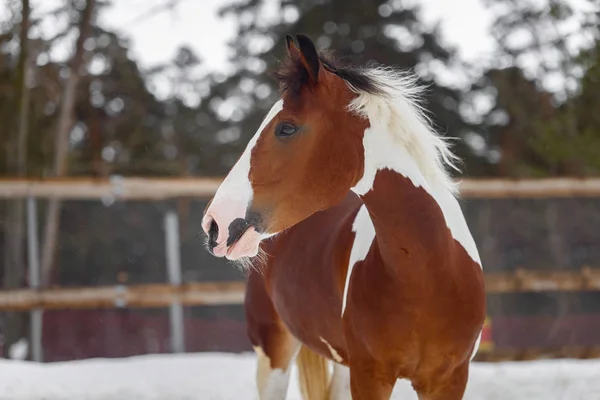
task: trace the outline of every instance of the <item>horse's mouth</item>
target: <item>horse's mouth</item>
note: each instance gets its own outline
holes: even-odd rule
[[[241,234],[237,239],[232,241],[231,245],[226,247],[226,258],[230,260],[236,260],[240,258],[247,257],[251,258],[257,255],[259,251],[259,246],[261,239],[261,234],[251,225],[248,226]]]

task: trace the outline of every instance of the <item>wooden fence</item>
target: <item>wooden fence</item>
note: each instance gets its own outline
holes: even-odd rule
[[[0,179],[0,198],[25,198],[29,197],[44,198],[85,199],[97,199],[112,197],[120,199],[155,200],[183,197],[198,197],[205,198],[214,194],[223,178],[136,178],[114,177],[109,179],[98,179],[82,178],[35,180],[11,179]],[[465,198],[536,198],[559,197],[600,197],[600,178],[573,179],[562,178],[560,179],[466,179],[458,182],[461,196]]]
[[[199,283],[165,284],[115,285],[107,286],[37,289],[21,289],[0,291],[0,311],[28,311],[34,309],[87,309],[110,308],[146,308],[167,307],[175,302],[187,306],[243,304],[245,289],[244,282],[233,282],[215,283],[197,282]],[[600,291],[600,268],[583,267],[580,271],[552,271],[518,270],[513,273],[489,273],[485,274],[486,292],[490,294],[528,292],[566,291]]]
[[[75,288],[38,288],[39,274],[36,198],[53,198],[87,200],[110,198],[117,200],[161,200],[180,197],[207,198],[215,192],[221,182],[221,178],[132,178],[114,177],[109,179],[66,179],[34,180],[0,179],[0,199],[27,199],[28,253],[29,274],[34,287],[27,289],[0,291],[0,311],[14,310],[31,312],[32,324],[32,355],[34,360],[42,361],[41,340],[41,311],[45,309],[78,309],[156,307],[170,307],[171,348],[175,352],[184,352],[183,321],[182,306],[237,304],[243,303],[244,293],[244,283],[182,283],[179,255],[178,216],[174,211],[167,212],[165,218],[166,262],[169,284],[156,284]],[[464,198],[536,198],[559,197],[600,197],[600,179],[550,179],[530,180],[464,180],[459,183],[460,195]],[[600,269],[587,266],[578,271],[536,271],[520,269],[512,273],[486,273],[487,293],[600,290]],[[536,357],[541,354],[561,356],[584,357],[600,355],[600,349],[529,349],[526,355],[488,351],[484,359],[510,359]]]

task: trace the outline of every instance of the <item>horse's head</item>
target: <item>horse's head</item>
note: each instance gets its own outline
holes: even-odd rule
[[[220,186],[205,213],[202,225],[208,236],[208,248],[216,256],[234,260],[243,257],[254,257],[258,252],[260,241],[294,225],[318,211],[326,209],[340,202],[362,175],[364,152],[361,139],[368,122],[349,109],[349,104],[357,96],[334,65],[319,56],[312,41],[307,36],[297,35],[297,44],[287,35],[288,58],[276,75],[281,85],[281,99],[274,105],[239,159]],[[346,74],[351,74],[352,70],[344,70]]]

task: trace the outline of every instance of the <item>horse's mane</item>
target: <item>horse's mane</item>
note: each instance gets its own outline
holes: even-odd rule
[[[349,105],[350,110],[368,119],[377,121],[378,124],[387,124],[389,130],[415,160],[427,181],[431,183],[437,182],[456,195],[457,188],[447,169],[449,168],[459,171],[458,166],[459,159],[450,149],[450,138],[440,135],[435,129],[422,104],[424,87],[418,84],[418,78],[414,74],[391,67],[378,65],[357,66],[349,64],[344,64],[329,53],[320,52],[319,58],[324,68],[343,79],[352,91],[358,95]],[[299,95],[303,86],[309,81],[308,72],[299,60],[288,57],[274,74],[280,85],[280,90],[289,92],[293,95]]]

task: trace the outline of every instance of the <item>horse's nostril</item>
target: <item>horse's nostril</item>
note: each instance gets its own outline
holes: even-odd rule
[[[246,231],[250,226],[249,222],[242,218],[237,218],[230,224],[229,229],[229,236],[227,240],[227,246],[230,246],[240,239],[241,237]]]
[[[208,233],[209,243],[210,247],[216,247],[218,243],[217,242],[219,231],[218,225],[214,219],[210,222],[210,227]]]

